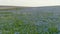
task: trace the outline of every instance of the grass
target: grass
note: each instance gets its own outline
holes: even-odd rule
[[[0,16],[0,34],[58,34],[59,32],[57,25],[60,21],[60,18],[59,20],[60,17],[55,18],[56,17],[52,17],[55,16],[51,13],[47,13],[38,15],[36,14],[34,17],[33,13],[31,14],[19,14],[13,15],[13,14],[9,16],[10,15],[6,15],[2,16],[2,19]],[[58,20],[58,22],[56,21],[53,20]],[[2,12],[1,14],[3,14]],[[8,13],[7,12],[7,14],[8,14]]]

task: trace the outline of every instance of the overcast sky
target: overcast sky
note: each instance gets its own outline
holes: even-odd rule
[[[33,6],[31,7],[40,6],[49,6],[60,5],[60,0],[0,0],[0,5],[4,5],[17,6]]]

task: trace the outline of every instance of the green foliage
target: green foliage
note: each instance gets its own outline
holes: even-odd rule
[[[58,30],[59,31],[57,27],[55,27],[56,25],[54,21],[50,19],[52,19],[53,18],[49,18],[47,17],[54,15],[50,13],[44,13],[46,14],[38,15],[35,16],[32,14],[20,14],[16,14],[16,16],[11,16],[14,14],[10,15],[4,15],[4,16],[0,18],[0,30],[2,34],[58,34]],[[32,15],[34,16],[32,16],[30,15]],[[4,12],[4,14],[5,14],[5,13]],[[8,14],[8,13],[7,12],[7,14]],[[41,16],[42,16],[42,17],[41,18]],[[18,19],[18,17],[19,17],[19,18]],[[36,18],[37,18],[37,19],[36,20]],[[41,21],[41,22],[40,23],[40,21]],[[47,23],[47,24],[46,25],[46,23]]]

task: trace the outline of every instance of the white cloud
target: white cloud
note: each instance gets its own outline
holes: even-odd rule
[[[60,0],[0,0],[0,5],[5,5],[18,6],[49,6],[56,5],[60,5]]]

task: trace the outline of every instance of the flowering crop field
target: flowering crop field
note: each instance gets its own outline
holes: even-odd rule
[[[58,14],[59,15],[52,13],[54,12],[39,12],[41,11],[37,12],[38,11],[34,12],[30,11],[32,12],[21,12],[19,11],[18,13],[18,10],[0,10],[0,34],[60,34],[60,15]],[[22,11],[22,10],[21,9],[21,11]]]

